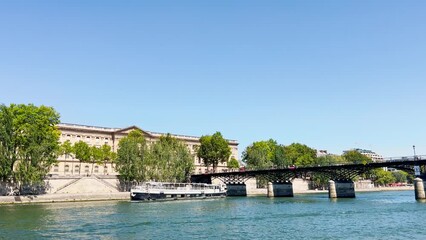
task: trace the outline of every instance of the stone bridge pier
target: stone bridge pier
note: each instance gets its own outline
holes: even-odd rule
[[[267,196],[270,197],[293,197],[293,187],[292,182],[288,181],[284,182],[270,182],[268,183],[267,192]]]
[[[425,190],[424,180],[422,178],[418,177],[414,179],[414,184],[415,196],[416,200],[419,200],[426,199],[426,193],[425,195],[426,189]]]
[[[351,180],[330,180],[329,183],[329,198],[355,198],[355,193],[354,182]]]
[[[247,196],[247,188],[245,182],[239,182],[237,183],[226,183],[227,189],[227,196]]]

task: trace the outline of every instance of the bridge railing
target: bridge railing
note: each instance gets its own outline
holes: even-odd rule
[[[426,155],[417,155],[415,156],[408,156],[392,157],[387,157],[383,159],[384,162],[401,161],[411,161],[422,160],[426,160]]]
[[[236,169],[231,172],[240,172],[256,170],[262,170],[283,169],[288,169],[293,170],[300,167],[306,168],[307,167],[331,166],[342,166],[353,165],[357,165],[356,163],[348,162],[341,162],[339,163],[334,163],[326,165],[317,165],[297,166],[293,166],[295,165],[289,166],[280,166],[268,168],[250,168],[246,167],[243,169]],[[384,160],[376,161],[374,162],[392,162],[409,161],[426,160],[426,155],[417,155],[415,156],[408,156],[388,157],[382,159]]]

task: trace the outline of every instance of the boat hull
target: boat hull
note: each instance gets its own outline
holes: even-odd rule
[[[221,198],[226,197],[226,193],[222,193],[200,194],[156,194],[148,193],[136,192],[132,192],[130,195],[131,200],[134,201],[155,201],[157,200],[162,201],[181,200],[201,199],[214,198]]]

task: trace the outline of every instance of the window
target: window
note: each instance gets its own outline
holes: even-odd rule
[[[64,171],[67,172],[69,172],[69,165],[65,165]]]
[[[79,164],[78,166],[77,164],[75,167],[75,172],[79,172],[80,168]]]
[[[104,168],[104,173],[107,173],[108,171],[108,167],[106,165]]]
[[[54,165],[54,170],[52,171],[56,172],[59,172],[59,166],[58,165]]]
[[[87,164],[85,167],[85,173],[89,173],[89,166]]]
[[[99,167],[97,166],[95,166],[94,171],[96,173],[100,172],[99,171]]]
[[[92,137],[88,136],[85,138],[89,139]]]

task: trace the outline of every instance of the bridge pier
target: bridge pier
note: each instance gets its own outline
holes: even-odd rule
[[[244,183],[226,183],[227,189],[227,196],[247,196],[247,191],[246,184]]]
[[[329,198],[355,198],[355,194],[354,185],[353,181],[349,180],[335,180],[337,181],[330,180],[329,183]]]
[[[269,197],[293,197],[293,187],[291,182],[279,182],[271,183],[273,182],[268,182],[267,195]]]
[[[415,195],[416,200],[426,199],[425,188],[423,179],[422,179],[418,177],[414,179],[414,183]]]

